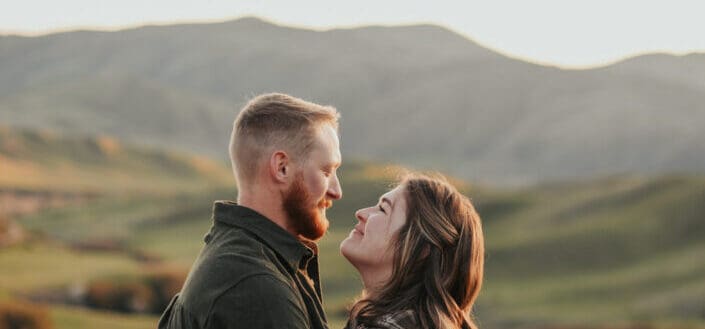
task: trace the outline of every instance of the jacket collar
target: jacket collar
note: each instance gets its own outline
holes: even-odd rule
[[[249,208],[239,205],[235,202],[231,201],[215,201],[213,208],[213,220],[230,226],[237,227],[252,233],[261,241],[270,247],[286,261],[294,272],[298,269],[306,269],[308,263],[313,256],[317,254],[317,248],[316,244],[310,241],[301,241],[263,215]]]

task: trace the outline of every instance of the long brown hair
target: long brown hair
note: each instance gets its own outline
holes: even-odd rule
[[[439,175],[430,176],[417,174],[406,175],[400,183],[404,188],[407,205],[407,221],[398,233],[394,249],[393,270],[390,279],[375,296],[363,299],[354,304],[351,310],[351,327],[355,328],[358,323],[372,324],[379,317],[397,312],[413,310],[420,328],[435,328],[454,329],[465,328],[478,329],[470,312],[480,290],[483,279],[484,253],[484,241],[480,218],[469,199],[464,196],[443,177]]]

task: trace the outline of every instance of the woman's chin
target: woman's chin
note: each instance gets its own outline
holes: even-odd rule
[[[348,236],[340,243],[339,248],[340,252],[343,256],[347,257],[348,251],[349,251],[348,248],[349,241],[351,237],[349,236]]]
[[[341,242],[340,247],[340,252],[348,261],[354,265],[354,258],[355,260],[354,253],[354,241],[351,241],[354,239],[354,235],[350,234],[352,235],[349,236]]]

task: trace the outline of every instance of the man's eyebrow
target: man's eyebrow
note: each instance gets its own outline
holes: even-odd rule
[[[332,162],[327,164],[326,164],[322,167],[329,169],[336,169],[340,167],[341,165],[341,163],[339,162]]]

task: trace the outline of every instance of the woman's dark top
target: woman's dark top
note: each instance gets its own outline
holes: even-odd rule
[[[419,328],[414,311],[410,310],[393,313],[384,315],[374,321],[370,324],[359,324],[353,329],[417,329]],[[348,323],[345,328],[350,329],[350,324]]]

